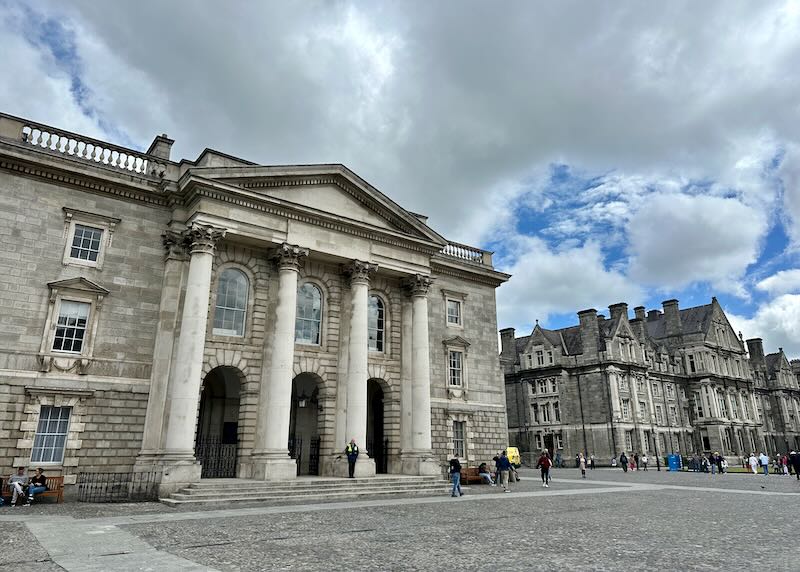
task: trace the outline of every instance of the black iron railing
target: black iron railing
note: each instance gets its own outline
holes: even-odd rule
[[[238,444],[234,443],[226,443],[220,436],[202,436],[197,439],[195,446],[195,454],[202,467],[201,478],[232,478],[236,476],[236,468],[238,457]]]
[[[309,467],[308,469],[309,475],[319,475],[319,468],[320,446],[321,441],[320,437],[316,437],[311,439],[310,445],[309,460]]]
[[[77,477],[78,501],[83,502],[107,503],[122,502],[134,502],[157,501],[161,472],[140,472],[80,472]]]

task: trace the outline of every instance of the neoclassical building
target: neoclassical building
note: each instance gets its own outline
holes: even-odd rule
[[[357,473],[440,474],[440,464],[453,453],[468,462],[488,459],[508,441],[504,386],[497,351],[495,289],[509,277],[493,269],[490,252],[448,241],[426,224],[426,217],[405,210],[342,165],[263,166],[206,148],[195,161],[170,159],[172,140],[160,135],[144,153],[20,118],[0,114],[0,214],[4,247],[0,254],[0,472],[8,473],[12,466],[41,466],[73,483],[79,471],[159,469],[164,493],[204,477],[233,476],[270,480],[292,478],[298,474],[346,475],[342,449],[352,437],[362,447]]]
[[[739,456],[761,450],[774,454],[800,448],[800,362],[789,362],[782,350],[765,356],[761,338],[744,341],[734,331],[715,297],[709,304],[680,310],[678,300],[666,300],[661,311],[636,307],[630,319],[627,303],[612,304],[607,317],[592,309],[578,312],[578,325],[555,330],[544,329],[537,324],[530,335],[517,338],[513,329],[501,329],[502,361],[505,373],[510,440],[529,453],[546,448],[571,460],[579,451],[595,455],[599,463],[607,464],[622,451],[664,455],[674,451],[686,454],[718,451],[726,455]]]

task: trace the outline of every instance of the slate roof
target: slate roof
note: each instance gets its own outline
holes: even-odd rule
[[[711,303],[706,305],[699,306],[679,310],[683,335],[684,334],[700,333],[708,330],[713,314],[713,307]],[[648,336],[654,339],[666,338],[666,318],[664,314],[660,314],[657,319],[649,319],[645,320]]]
[[[765,355],[765,359],[767,372],[771,375],[776,372],[780,370],[781,364],[781,356],[780,352]]]

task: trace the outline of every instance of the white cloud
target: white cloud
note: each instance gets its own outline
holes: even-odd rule
[[[755,288],[769,293],[773,295],[777,295],[791,293],[798,293],[800,290],[800,269],[792,269],[790,270],[783,270],[758,282]]]
[[[505,270],[513,274],[513,279],[501,287],[498,293],[498,327],[518,327],[524,334],[536,318],[545,325],[550,314],[575,312],[590,307],[601,309],[607,304],[622,301],[636,303],[644,298],[642,290],[620,273],[604,268],[603,255],[599,245],[594,242],[555,251],[543,241],[536,238],[518,236],[512,239],[515,262]]]
[[[720,290],[741,295],[745,294],[739,282],[750,264],[756,261],[759,250],[759,243],[767,229],[767,218],[764,212],[747,206],[737,199],[706,196],[692,196],[677,194],[653,195],[633,216],[628,228],[630,243],[630,273],[633,278],[646,284],[667,288],[681,288],[693,282],[707,281]]]
[[[787,355],[791,357],[800,355],[800,295],[794,294],[783,294],[760,306],[751,318],[737,315],[730,312],[726,313],[734,329],[742,332],[745,339],[756,337],[763,339],[765,353],[774,353],[781,347]]]

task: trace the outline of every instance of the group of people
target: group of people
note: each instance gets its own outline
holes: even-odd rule
[[[635,453],[629,458],[624,450],[620,455],[618,461],[619,465],[624,472],[640,470],[647,471],[650,459],[646,453],[643,454]],[[615,457],[611,462],[612,467],[617,465],[617,460]]]
[[[800,453],[793,450],[789,453],[775,455],[772,460],[773,469],[775,474],[788,475],[795,474],[796,478],[800,481]],[[769,474],[770,461],[770,457],[761,451],[757,456],[754,451],[746,460],[754,475],[762,472],[765,476]]]
[[[13,507],[17,506],[18,499],[25,499],[24,506],[31,506],[35,496],[47,490],[47,484],[46,479],[41,468],[36,468],[33,476],[27,475],[24,467],[19,467],[16,474],[11,474],[7,479],[7,483],[11,493],[11,498],[10,505]],[[0,496],[0,505],[4,504],[4,499]]]
[[[509,483],[518,481],[520,478],[515,468],[508,457],[507,452],[504,450],[493,458],[495,465],[495,471],[493,474],[487,464],[483,461],[478,468],[478,473],[482,480],[491,486],[496,486],[499,484],[503,489],[505,493],[511,492]],[[458,458],[454,456],[449,463],[449,472],[452,484],[451,497],[457,497],[464,496],[460,485],[462,467]]]

